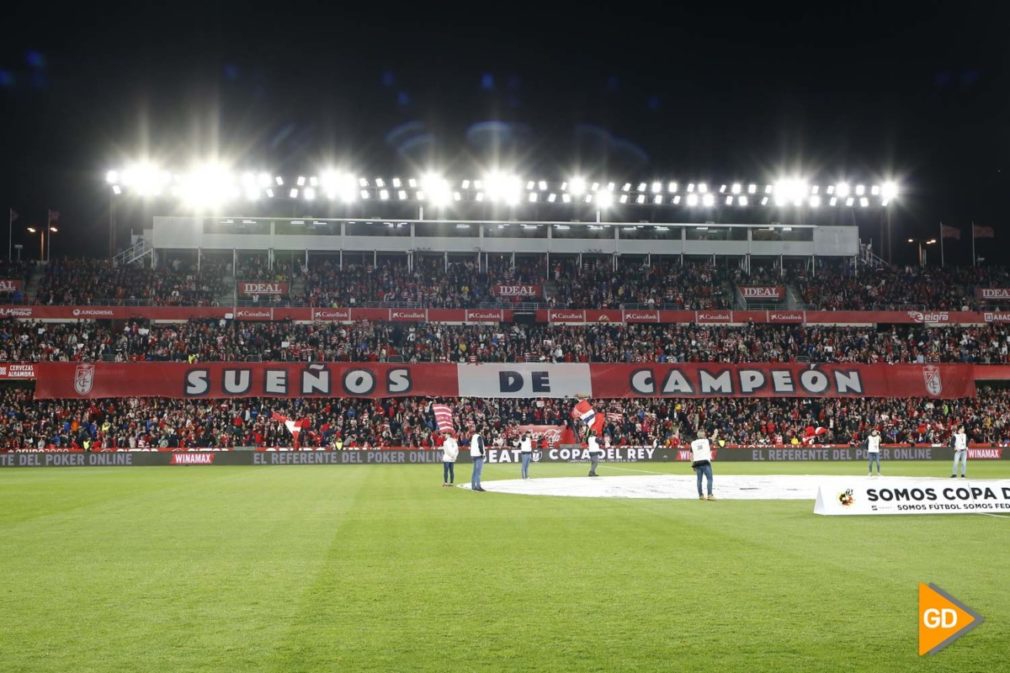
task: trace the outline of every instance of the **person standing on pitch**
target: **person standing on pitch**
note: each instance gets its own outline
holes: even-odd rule
[[[867,439],[868,476],[872,476],[873,472],[873,465],[876,461],[877,472],[878,477],[881,473],[880,460],[880,443],[881,439],[878,430],[874,428]]]
[[[960,461],[961,469],[961,478],[966,478],[967,460],[967,436],[963,426],[959,426],[953,437],[954,449],[954,457],[951,478],[956,478],[958,473],[958,466]]]
[[[473,461],[473,468],[471,480],[471,487],[473,491],[480,492],[485,492],[481,485],[481,476],[486,453],[484,440],[479,430],[475,429],[474,433],[471,438],[470,445],[471,456]]]
[[[599,460],[603,452],[599,445],[596,435],[590,431],[588,439],[588,448],[591,464],[591,468],[588,477],[597,477],[598,475],[596,471],[598,466]]]
[[[454,482],[454,464],[458,456],[459,449],[457,439],[451,434],[447,434],[444,439],[442,447],[443,457],[442,456],[443,466],[443,487],[451,487]]]
[[[524,433],[520,441],[521,465],[521,475],[522,479],[528,479],[529,466],[532,456],[532,441],[529,433]]]
[[[704,429],[699,429],[696,440],[691,443],[692,467],[695,471],[697,476],[697,489],[700,500],[714,500],[713,489],[713,478],[711,444]],[[707,499],[703,491],[703,476],[707,481]],[[713,440],[718,433],[717,429],[713,434]]]

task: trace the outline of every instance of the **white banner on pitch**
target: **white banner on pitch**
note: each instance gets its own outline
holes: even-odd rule
[[[817,491],[814,513],[824,515],[928,514],[1010,513],[1010,481],[969,480],[963,479],[908,479],[853,477],[851,485],[840,482],[820,484]]]
[[[463,397],[510,398],[550,398],[592,396],[592,385],[589,365],[582,363],[529,363],[501,364],[483,363],[479,364],[462,364],[457,366],[459,395]]]

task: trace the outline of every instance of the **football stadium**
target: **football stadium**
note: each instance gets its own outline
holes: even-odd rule
[[[1010,645],[1006,550],[1010,547],[1010,262],[993,219],[947,216],[928,170],[869,151],[858,162],[827,151],[804,163],[644,161],[595,161],[496,150],[531,143],[518,124],[496,119],[467,129],[468,157],[440,161],[410,123],[390,132],[400,155],[290,153],[289,130],[273,139],[274,152],[225,152],[207,143],[105,149],[110,161],[65,178],[68,206],[24,187],[10,188],[9,255],[0,261],[0,669],[7,671],[999,671]],[[51,73],[74,49],[53,47],[53,58],[29,49],[27,79],[0,62],[1,94],[15,103],[58,94],[81,64]],[[478,78],[481,95],[521,98],[522,84],[500,84],[489,71]],[[8,141],[24,129],[54,120],[12,111]],[[383,69],[379,88],[406,86]],[[409,109],[413,99],[400,90],[394,105]],[[221,81],[243,81],[234,64]],[[569,94],[539,92],[552,105]],[[55,170],[46,157],[32,175]]]

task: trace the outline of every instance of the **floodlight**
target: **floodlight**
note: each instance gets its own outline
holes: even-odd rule
[[[457,201],[461,201],[461,193],[457,191],[453,191],[453,200],[459,202]]]
[[[837,205],[837,197],[832,196],[829,201],[829,205],[833,207]]]
[[[180,196],[189,206],[197,208],[214,208],[241,195],[237,179],[225,166],[217,163],[206,163],[197,166],[181,177],[180,184]],[[138,176],[138,180],[144,180]]]
[[[485,182],[487,186],[488,197],[494,202],[500,202],[512,206],[516,205],[519,201],[522,182],[519,176],[511,173],[499,172],[494,172],[485,177]]]
[[[897,183],[893,181],[886,181],[881,187],[881,196],[884,201],[889,201],[897,197],[899,189]]]
[[[443,178],[440,174],[434,173],[427,173],[422,179],[421,183],[430,203],[437,207],[442,207],[449,203],[451,199],[451,192],[448,181]]]
[[[644,194],[638,194],[636,198],[636,204],[640,205],[644,204],[645,200],[645,198]]]
[[[397,191],[398,199],[401,200],[406,200],[407,196],[407,192],[405,190],[401,189]]]
[[[749,200],[746,195],[742,195],[737,198],[737,205],[743,207],[748,206]]]
[[[681,201],[681,196],[678,194],[673,197],[673,204],[678,205]]]
[[[761,206],[766,206],[768,203],[769,199],[767,196],[763,196],[760,202]]]
[[[628,194],[626,194],[622,193],[619,198],[619,202],[622,204],[626,204],[628,201]]]
[[[538,187],[540,191],[546,191],[548,187],[547,183],[545,180],[542,180],[538,181]]]
[[[375,183],[376,187],[381,188],[385,187],[385,181],[381,178],[376,178]]]
[[[265,193],[268,198],[274,198],[274,190],[270,188],[268,188]]]
[[[854,198],[852,197],[848,197],[845,202],[846,207],[852,207],[854,203]]]
[[[366,189],[361,189],[359,193],[360,193],[360,195],[363,200],[367,200],[370,198],[370,194],[368,190]]]
[[[725,198],[725,205],[732,205],[733,201],[733,196],[728,194]]]
[[[37,231],[35,227],[29,226],[28,228],[27,226],[27,231],[32,234],[37,233]]]
[[[662,205],[663,201],[663,199],[662,195],[658,194],[656,194],[653,199],[653,205]]]
[[[741,194],[742,190],[742,185],[739,183],[733,183],[731,187],[731,193],[735,195]]]
[[[622,187],[622,191],[624,192],[628,192],[630,191],[632,186],[631,183],[625,183]]]
[[[645,182],[641,182],[638,186],[637,191],[640,192],[645,192],[647,188],[647,186]]]
[[[483,202],[485,197],[483,191],[478,191],[475,196],[475,200],[478,202]]]
[[[138,195],[143,196],[158,196],[171,180],[171,175],[148,162],[140,162],[126,167],[119,177],[123,185]]]
[[[865,185],[861,184],[860,184],[856,186],[855,190],[855,194],[858,196],[862,196],[865,194],[866,190]]]
[[[598,182],[593,182],[591,186],[591,190],[594,192],[598,191],[600,188],[600,186]]]
[[[757,193],[757,185],[754,183],[750,183],[748,186],[748,194],[749,194],[753,195]]]
[[[299,191],[297,188],[291,188],[289,193],[289,197],[293,199],[295,199],[298,197]]]
[[[408,186],[413,189],[416,189],[418,184],[416,179],[414,178],[409,178],[407,182]]]
[[[563,203],[567,204],[571,202],[571,195],[567,192],[562,194],[562,199]]]
[[[309,179],[309,184],[313,187],[318,187],[319,183],[318,178],[315,176],[310,176]]]
[[[538,192],[532,191],[531,191],[528,196],[528,201],[531,203],[536,203],[538,199]]]
[[[589,194],[584,195],[584,200],[586,204],[591,204],[593,201],[593,195]]]
[[[676,193],[678,190],[678,183],[675,181],[670,181],[667,188],[669,193]]]
[[[651,185],[651,191],[653,194],[657,194],[661,192],[662,188],[662,184],[658,181],[654,181]]]
[[[119,175],[118,171],[114,170],[109,170],[106,174],[106,182],[111,185],[117,185],[119,181]]]
[[[585,179],[581,177],[573,177],[568,184],[568,191],[574,195],[579,196],[585,192],[587,187]]]
[[[693,192],[687,195],[686,205],[689,207],[696,207],[698,204],[699,198],[698,200],[698,195]]]
[[[914,239],[910,238],[906,240],[908,241],[906,242],[910,243],[914,243]]]
[[[470,181],[469,179],[466,179],[462,180],[461,185],[462,189],[469,189],[470,187]]]
[[[820,186],[818,185],[812,185],[810,189],[811,194],[817,195],[820,191]]]
[[[258,186],[264,189],[269,187],[272,183],[270,174],[262,172],[258,176]]]
[[[306,182],[306,180],[305,176],[298,176],[297,181],[296,183],[298,187],[304,187]]]
[[[555,203],[557,197],[557,193],[551,192],[548,196],[548,202],[551,203]]]
[[[698,184],[698,191],[703,194],[707,193],[708,191],[708,185],[703,182]]]
[[[316,192],[315,188],[311,187],[304,188],[303,195],[306,201],[313,201],[316,196]]]
[[[59,231],[58,227],[54,226],[49,226],[49,231],[53,233],[58,233]]]
[[[277,186],[282,186],[284,185],[284,181],[282,176],[275,176],[275,182]]]
[[[815,208],[819,208],[821,204],[821,197],[815,194],[810,197],[809,202],[810,207]]]
[[[395,177],[392,179],[392,183],[393,187],[399,189],[402,185],[402,183],[399,177]]]
[[[860,198],[860,206],[866,208],[864,207],[868,207],[869,203],[869,199],[865,196]]]
[[[795,178],[782,179],[775,183],[774,192],[776,205],[784,205],[787,201],[797,205],[801,205],[809,192],[809,187],[804,180]]]
[[[705,193],[702,198],[702,202],[703,206],[708,207],[712,207],[714,204],[714,196],[709,193]]]
[[[875,184],[871,186],[870,191],[871,195],[876,196],[880,195],[880,186]]]
[[[359,183],[360,187],[365,188],[369,187],[369,181],[365,178],[363,177],[359,179]]]
[[[379,193],[380,200],[385,201],[389,199],[389,191],[386,189],[381,189]]]
[[[726,184],[721,184],[719,189],[719,193],[722,194],[724,194],[726,192],[727,186]]]
[[[122,192],[122,191],[121,187],[117,184],[118,185],[113,185],[112,189],[114,194],[119,196]]]

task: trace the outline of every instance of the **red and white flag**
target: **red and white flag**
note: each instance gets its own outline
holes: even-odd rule
[[[454,426],[452,408],[445,404],[433,404],[432,408],[439,432],[446,433],[450,433],[454,431]]]
[[[623,413],[615,412],[606,412],[606,421],[613,423],[622,423],[624,419]]]
[[[58,223],[60,216],[60,212],[50,209],[48,211],[48,223],[51,225]]]
[[[307,424],[306,419],[298,420],[294,420],[282,414],[276,412],[272,412],[272,419],[283,423],[293,437],[293,443],[296,448],[299,446],[299,441],[300,433]]]
[[[994,228],[990,226],[981,226],[973,224],[973,238],[994,238]]]
[[[580,420],[595,434],[599,435],[602,431],[605,422],[605,418],[604,414],[597,414],[595,410],[588,400],[584,399],[578,402],[572,409],[572,417]]]

